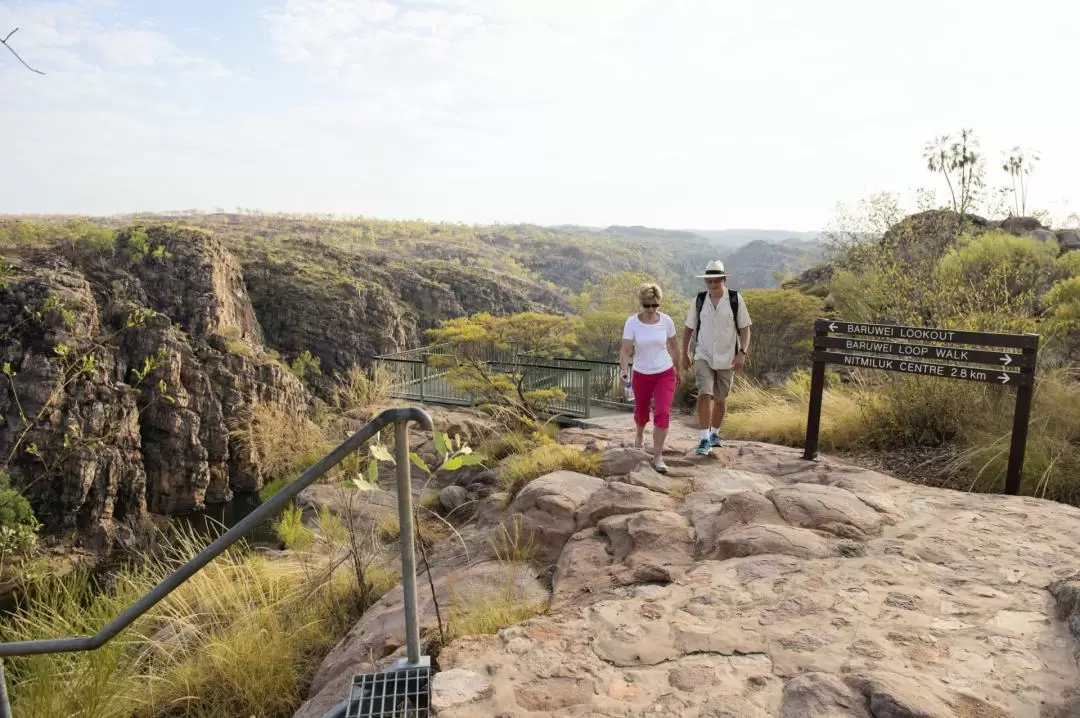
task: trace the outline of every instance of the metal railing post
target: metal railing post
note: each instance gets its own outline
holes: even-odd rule
[[[414,526],[412,508],[412,495],[409,446],[408,441],[408,426],[403,423],[397,423],[395,431],[395,446],[401,554],[407,654],[409,665],[418,665],[420,658],[419,632],[416,585],[415,554],[413,536]]]
[[[3,659],[0,657],[0,718],[12,718],[11,709],[6,684],[6,677],[3,665]]]
[[[592,373],[590,369],[584,375],[584,418],[591,418],[591,405],[592,383]]]
[[[423,404],[425,400],[425,385],[427,377],[427,361],[422,358],[420,366],[419,400]]]

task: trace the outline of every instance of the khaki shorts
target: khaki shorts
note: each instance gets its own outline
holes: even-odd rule
[[[713,370],[704,359],[696,359],[693,365],[696,384],[699,397],[706,395],[712,396],[714,401],[721,402],[725,401],[730,391],[734,372],[734,369]]]

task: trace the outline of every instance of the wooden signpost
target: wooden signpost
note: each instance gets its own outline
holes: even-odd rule
[[[908,326],[857,323],[820,319],[815,322],[815,333],[810,398],[803,459],[817,460],[825,370],[827,364],[989,383],[1016,389],[1016,402],[1005,488],[1005,493],[1015,495],[1019,492],[1033,391],[1038,335],[977,332]]]

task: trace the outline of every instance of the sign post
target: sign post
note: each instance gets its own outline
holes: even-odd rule
[[[977,332],[896,325],[855,323],[838,320],[819,319],[815,323],[815,334],[809,406],[803,459],[817,460],[826,364],[831,364],[995,384],[1016,389],[1016,402],[1005,488],[1005,494],[1015,495],[1019,492],[1033,391],[1038,335]]]

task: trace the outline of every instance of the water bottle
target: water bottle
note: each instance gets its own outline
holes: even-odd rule
[[[625,379],[625,384],[624,388],[626,397],[629,403],[634,403],[634,396],[632,388],[632,382],[630,378],[629,374],[624,375]]]

